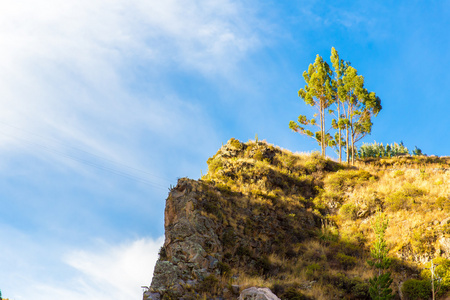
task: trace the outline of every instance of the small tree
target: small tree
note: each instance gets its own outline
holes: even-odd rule
[[[386,271],[391,266],[391,260],[387,257],[388,251],[385,239],[385,233],[388,226],[388,220],[384,214],[379,211],[377,214],[375,221],[373,225],[373,229],[376,235],[376,239],[372,247],[371,252],[372,260],[368,260],[368,264],[378,270],[377,274],[370,280],[369,294],[373,300],[388,300],[393,298],[392,290],[390,286],[393,280],[391,277],[391,273]]]

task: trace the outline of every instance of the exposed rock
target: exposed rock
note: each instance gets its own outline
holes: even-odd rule
[[[441,254],[449,259],[450,259],[450,238],[448,237],[441,237],[439,240],[439,245],[441,252]]]
[[[222,249],[221,244],[216,233],[217,225],[213,220],[202,215],[199,210],[195,210],[203,196],[199,183],[188,179],[180,179],[177,186],[172,190],[166,202],[165,217],[165,242],[163,247],[165,257],[160,257],[156,264],[152,282],[148,293],[144,294],[144,300],[155,299],[166,294],[172,297],[179,298],[186,295],[210,275],[219,273],[217,267]]]
[[[243,290],[238,299],[239,300],[281,300],[276,295],[272,293],[272,291],[268,288],[260,288],[253,287]]]

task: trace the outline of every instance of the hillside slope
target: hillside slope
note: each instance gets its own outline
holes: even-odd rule
[[[236,299],[244,288],[252,286],[269,287],[280,299],[368,299],[368,280],[374,272],[366,262],[373,237],[371,223],[375,213],[381,208],[388,216],[390,221],[386,236],[393,263],[391,270],[394,278],[393,289],[398,294],[400,283],[409,278],[418,278],[423,265],[435,257],[450,258],[450,202],[449,198],[450,160],[442,158],[408,157],[385,159],[375,159],[359,162],[356,167],[350,167],[322,158],[317,154],[294,154],[263,142],[243,143],[232,139],[208,160],[209,172],[198,181],[182,178],[171,191],[166,201],[165,218],[165,242],[156,265],[151,287],[144,295],[144,299]]]

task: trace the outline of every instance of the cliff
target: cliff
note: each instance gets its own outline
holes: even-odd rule
[[[267,287],[281,299],[368,299],[368,280],[374,272],[366,263],[372,238],[371,221],[378,208],[389,214],[390,226],[386,234],[393,261],[394,291],[405,279],[419,276],[421,263],[426,263],[433,257],[450,258],[449,218],[450,202],[448,198],[448,161],[444,159],[415,158],[381,159],[362,162],[351,168],[320,157],[316,154],[294,154],[263,142],[242,143],[232,139],[208,160],[209,172],[198,181],[185,178],[180,179],[167,198],[165,212],[165,239],[149,290],[144,293],[144,299],[237,299],[243,290],[252,286]],[[416,212],[416,216],[411,217],[411,211]]]

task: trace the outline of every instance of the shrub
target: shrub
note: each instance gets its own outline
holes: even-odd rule
[[[429,280],[407,279],[403,284],[402,288],[402,292],[404,296],[407,300],[425,300],[430,299],[432,295],[431,290],[431,283]]]
[[[239,150],[241,149],[243,145],[240,141],[233,138],[231,138],[228,142],[232,147]]]
[[[255,268],[260,271],[263,275],[267,275],[270,271],[272,267],[272,265],[269,259],[266,255],[264,255],[256,259]]]
[[[450,201],[449,197],[438,197],[435,203],[438,208],[443,210],[446,211],[450,211]]]
[[[375,142],[372,144],[368,144],[364,143],[359,149],[357,154],[359,158],[380,157],[389,157],[400,156],[409,154],[409,150],[404,146],[402,141],[400,144],[395,143],[393,144],[388,144],[385,146],[381,143],[379,144]]]
[[[398,211],[402,209],[406,210],[410,208],[411,204],[415,202],[415,199],[422,196],[427,192],[411,184],[407,183],[402,186],[401,190],[398,191],[391,194],[386,197],[385,202],[386,206],[393,212]]]
[[[357,213],[358,209],[354,204],[350,203],[345,203],[347,204],[343,204],[339,211],[340,216],[344,219],[349,220],[355,220],[357,217]]]
[[[220,273],[220,275],[228,277],[231,275],[231,267],[227,264],[222,262],[218,262],[217,266]]]
[[[311,264],[306,266],[306,275],[311,279],[317,279],[317,278],[320,274],[321,270],[323,269],[321,265],[317,263],[313,263]]]
[[[351,293],[355,299],[369,299],[369,284],[365,282],[357,282],[353,287],[351,290]]]
[[[290,287],[283,295],[282,299],[291,300],[306,300],[307,298],[299,291],[294,287]]]
[[[450,290],[450,260],[442,257],[438,257],[433,260],[433,262],[435,266],[435,279],[439,282],[440,290],[441,288],[440,293]],[[421,272],[421,276],[426,280],[431,280],[431,272],[429,268],[430,266],[431,268],[431,263],[429,263],[426,269],[425,269]]]
[[[263,161],[264,157],[262,152],[259,150],[258,149],[254,155],[253,154],[253,159],[260,161]]]
[[[342,267],[343,268],[346,270],[353,268],[356,264],[357,263],[357,259],[354,257],[353,257],[340,252],[335,255],[336,259]]]
[[[353,187],[359,184],[363,184],[372,178],[375,179],[375,177],[368,172],[364,170],[340,170],[334,173],[333,173],[326,178],[325,182],[328,187],[336,191],[342,191],[349,187]]]
[[[223,163],[221,159],[220,158],[216,158],[212,157],[207,160],[208,168],[208,172],[211,174],[213,174],[217,172],[218,170],[223,169]]]
[[[168,258],[167,255],[166,250],[164,246],[163,245],[160,249],[158,255],[159,253],[159,259],[163,261],[167,259]]]
[[[322,224],[321,229],[319,233],[319,238],[325,241],[337,241],[339,237],[339,233],[337,228],[331,224],[331,222],[327,220],[323,221],[322,219]]]
[[[418,228],[413,231],[411,236],[410,241],[412,248],[415,253],[432,253],[434,249],[433,245],[436,240],[436,232],[433,230],[427,230],[423,228]]]

